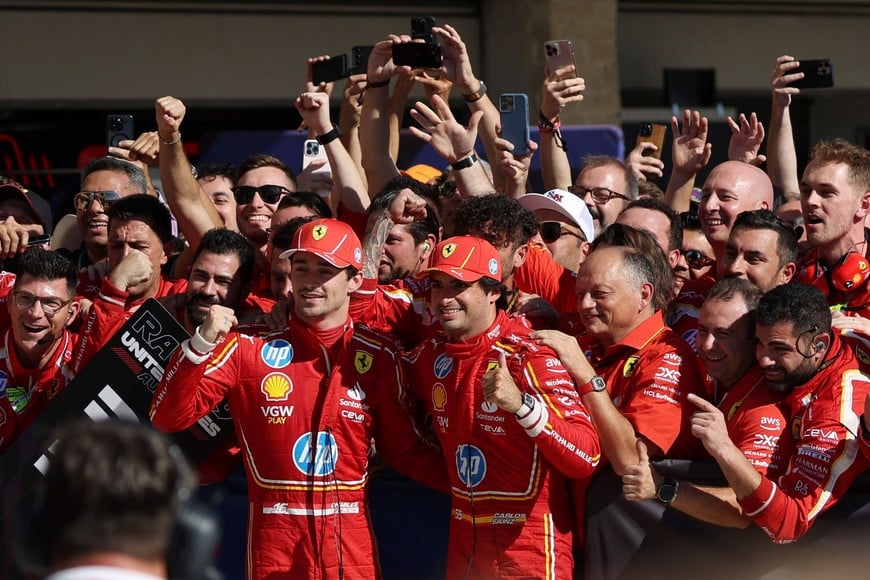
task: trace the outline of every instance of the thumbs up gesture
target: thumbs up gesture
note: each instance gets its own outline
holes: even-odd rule
[[[653,470],[649,462],[648,451],[645,443],[641,439],[637,439],[636,446],[638,457],[638,463],[627,467],[625,473],[622,478],[623,486],[623,492],[627,501],[641,501],[655,498],[658,485],[656,478],[657,474]]]
[[[485,400],[496,405],[507,412],[516,413],[522,405],[522,394],[510,374],[505,354],[500,351],[498,362],[486,371],[483,378],[482,385]]]

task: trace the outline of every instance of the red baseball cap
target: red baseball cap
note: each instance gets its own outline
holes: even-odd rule
[[[496,249],[488,242],[481,238],[466,235],[452,237],[438,244],[430,256],[429,267],[420,274],[425,275],[433,271],[438,271],[465,282],[474,282],[486,276],[501,282],[502,270],[500,257]]]
[[[341,268],[351,267],[361,270],[363,262],[362,246],[358,237],[351,227],[346,223],[335,219],[328,218],[310,221],[299,228],[294,236],[292,247],[280,254],[279,258],[288,258],[297,252],[308,252],[316,255],[336,267]]]

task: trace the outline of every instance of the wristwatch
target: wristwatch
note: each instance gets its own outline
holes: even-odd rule
[[[473,152],[471,154],[455,162],[451,163],[451,166],[454,171],[458,171],[472,166],[479,160],[477,154]]]
[[[522,398],[522,404],[520,408],[515,412],[515,416],[519,419],[522,419],[528,416],[534,409],[536,404],[536,400],[532,395],[527,392],[524,392]]]
[[[485,83],[480,79],[478,90],[470,94],[463,94],[464,99],[469,103],[473,103],[481,99],[485,95],[487,91],[487,87]]]
[[[604,392],[607,388],[606,382],[600,375],[594,375],[590,380],[590,381],[578,387],[578,392],[580,396],[593,392]]]
[[[669,505],[675,501],[678,495],[679,487],[679,481],[672,477],[666,477],[664,481],[657,489],[656,494],[659,501],[666,505]]]

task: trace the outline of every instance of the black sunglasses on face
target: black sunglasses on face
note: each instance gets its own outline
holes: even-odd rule
[[[546,243],[552,243],[558,240],[564,235],[571,235],[582,239],[581,236],[574,232],[564,229],[563,228],[561,223],[553,221],[548,222],[544,222],[540,224],[540,232],[542,240]]]
[[[682,252],[686,259],[688,266],[692,269],[700,269],[712,265],[715,261],[714,259],[707,256],[697,250],[686,250]]]
[[[264,203],[271,204],[275,204],[280,200],[282,196],[292,192],[284,186],[276,185],[263,185],[261,186],[238,186],[232,189],[235,200],[237,204],[247,204],[251,202],[255,194],[259,193],[260,197]]]
[[[76,211],[87,211],[91,206],[94,201],[99,202],[103,209],[106,213],[114,203],[122,198],[116,191],[107,190],[105,191],[83,191],[76,194],[73,201]]]

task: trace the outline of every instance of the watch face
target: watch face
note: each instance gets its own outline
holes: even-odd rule
[[[594,392],[599,392],[606,391],[607,386],[605,381],[602,377],[598,376],[594,376],[591,380],[591,384]]]
[[[675,481],[666,481],[657,489],[657,497],[662,503],[669,504],[676,498],[678,488]]]

